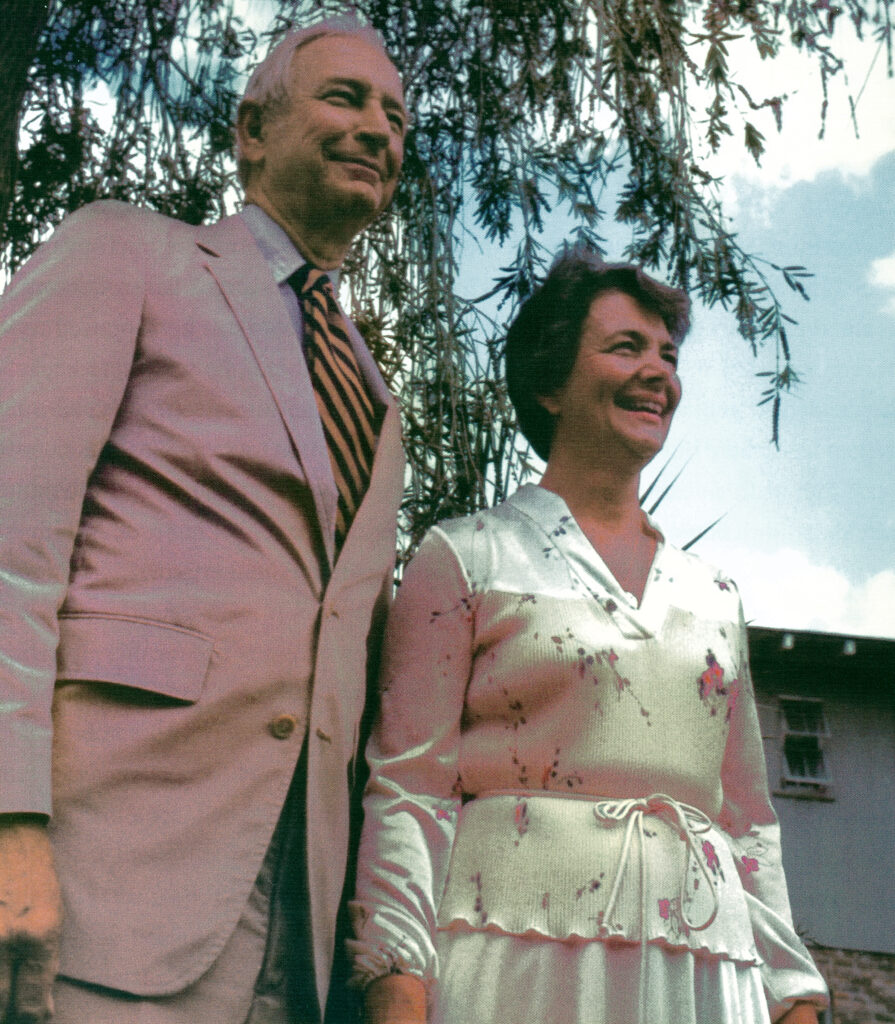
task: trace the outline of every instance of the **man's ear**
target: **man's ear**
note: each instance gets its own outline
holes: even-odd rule
[[[236,130],[240,155],[245,159],[253,163],[257,162],[264,157],[264,116],[262,106],[255,100],[246,99],[241,102],[237,111]]]

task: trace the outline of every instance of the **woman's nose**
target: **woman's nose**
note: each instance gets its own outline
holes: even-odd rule
[[[647,351],[644,355],[641,371],[641,375],[644,379],[665,381],[673,378],[676,374],[676,367],[660,352]]]

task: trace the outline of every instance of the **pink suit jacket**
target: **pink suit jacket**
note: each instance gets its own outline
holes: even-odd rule
[[[386,407],[371,483],[336,566],[332,567],[332,527],[337,497],[306,366],[286,308],[253,238],[239,216],[199,229],[117,203],[98,203],[71,216],[12,281],[0,312],[0,810],[49,812],[66,911],[61,972],[83,980],[147,995],[176,993],[209,967],[228,938],[251,890],[285,797],[305,735],[308,749],[307,804],[310,913],[318,993],[325,1002],[348,842],[349,792],[368,671],[390,586],[404,467],[398,412],[358,334],[351,335],[370,390]]]

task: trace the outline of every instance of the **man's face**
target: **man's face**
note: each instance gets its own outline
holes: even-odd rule
[[[300,229],[348,226],[354,234],[373,220],[391,201],[400,171],[407,117],[404,105],[402,85],[396,69],[380,49],[355,36],[324,36],[302,46],[293,57],[288,106],[264,122],[261,137],[262,157],[247,191],[249,199],[259,190],[281,220]]]

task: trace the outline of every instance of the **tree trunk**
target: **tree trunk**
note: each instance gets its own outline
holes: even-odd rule
[[[18,154],[18,135],[22,102],[26,91],[28,76],[37,48],[41,32],[49,20],[50,0],[4,0],[3,16],[0,20],[0,236],[5,225],[15,183]]]

